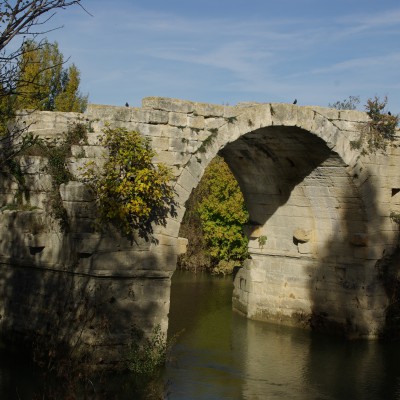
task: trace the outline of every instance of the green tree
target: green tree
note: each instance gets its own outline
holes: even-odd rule
[[[214,160],[214,165],[205,172],[204,177],[204,189],[207,195],[203,197],[199,204],[198,210],[202,224],[202,228],[209,252],[211,256],[216,262],[225,261],[243,261],[247,255],[247,246],[248,242],[243,233],[243,226],[248,220],[248,213],[245,207],[242,194],[237,182],[223,159],[218,157]]]
[[[11,162],[14,156],[27,147],[35,143],[27,133],[25,129],[8,123],[15,118],[16,100],[18,96],[18,89],[24,86],[19,80],[21,69],[21,62],[28,43],[32,43],[33,38],[38,39],[46,33],[45,25],[58,10],[63,10],[70,6],[77,5],[82,7],[81,0],[23,0],[15,0],[11,1],[0,1],[0,126],[0,168]]]
[[[180,262],[183,267],[196,268],[198,263],[216,273],[230,273],[234,266],[241,264],[248,255],[247,249],[248,241],[243,232],[243,226],[248,220],[248,213],[245,206],[243,197],[238,184],[228,166],[221,157],[216,157],[207,168],[201,181],[187,204],[187,209],[180,234],[185,236],[189,239],[188,253],[181,258]]]
[[[112,222],[122,230],[126,235],[130,236],[137,230],[142,237],[148,238],[152,231],[152,223],[165,225],[168,214],[174,215],[174,191],[170,183],[172,176],[171,170],[163,164],[154,165],[152,161],[155,154],[151,147],[150,141],[134,131],[128,131],[123,128],[106,128],[102,143],[108,151],[108,157],[103,168],[99,171],[94,161],[85,165],[84,181],[91,185],[97,196],[100,222]]]
[[[79,90],[80,80],[80,72],[76,66],[72,64],[67,71],[64,71],[64,75],[62,83],[62,90],[55,98],[55,110],[60,111],[64,111],[83,112],[86,108],[88,99],[87,96],[82,96]]]
[[[40,44],[30,41],[25,43],[25,47],[20,60],[20,73],[18,78],[17,93],[17,101],[16,106],[20,109],[28,109],[54,111],[72,111],[83,112],[87,104],[87,96],[83,96],[79,91],[80,77],[79,71],[75,65],[71,65],[68,69],[64,69],[64,58],[58,47],[57,43],[50,43],[46,41]]]

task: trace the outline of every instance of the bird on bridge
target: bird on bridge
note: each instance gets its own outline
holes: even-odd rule
[[[293,102],[293,104],[297,104],[297,100],[296,98]]]

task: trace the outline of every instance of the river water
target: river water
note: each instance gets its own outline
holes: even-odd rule
[[[140,395],[124,377],[108,382],[113,394],[104,396],[92,395],[77,397],[88,399],[127,399],[134,400],[167,398],[171,400],[255,400],[259,399],[310,400],[383,400],[400,399],[400,343],[350,342],[301,330],[248,320],[231,311],[232,281],[230,277],[222,278],[177,271],[172,280],[169,338],[178,334],[163,376],[150,390],[140,390]],[[19,399],[31,399],[41,385],[41,375],[32,364],[0,348],[0,400]]]
[[[178,272],[173,276],[169,336],[183,329],[174,348],[166,372],[169,383],[170,400],[248,399],[341,400],[369,399],[373,400],[400,399],[400,343],[351,342],[306,331],[248,320],[231,311],[232,278],[217,278],[206,275],[193,275],[183,272]]]

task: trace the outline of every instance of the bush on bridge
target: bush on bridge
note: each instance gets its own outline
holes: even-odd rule
[[[170,182],[172,178],[171,169],[161,163],[157,165],[153,164],[152,160],[155,154],[151,147],[150,141],[134,131],[129,131],[124,128],[118,128],[112,129],[109,127],[105,129],[102,144],[107,149],[109,153],[103,168],[99,170],[93,161],[86,164],[84,175],[84,181],[92,187],[97,197],[100,223],[112,222],[121,229],[124,234],[130,236],[136,231],[147,240],[152,232],[152,223],[165,225],[168,213],[174,214],[174,192]]]
[[[396,130],[399,123],[399,116],[385,111],[388,100],[385,96],[383,100],[376,96],[372,99],[368,99],[365,109],[370,119],[360,130],[360,134],[358,139],[350,142],[352,148],[359,149],[363,155],[377,152],[378,151],[385,152],[388,145],[396,139]]]

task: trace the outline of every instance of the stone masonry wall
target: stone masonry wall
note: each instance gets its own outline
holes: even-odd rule
[[[141,108],[90,105],[85,114],[41,112],[20,114],[30,131],[49,140],[60,137],[74,121],[88,126],[88,143],[72,147],[69,168],[76,179],[58,188],[70,222],[69,233],[63,233],[51,215],[48,203],[54,189],[44,158],[23,156],[21,164],[29,191],[22,194],[23,204],[32,206],[24,211],[9,209],[22,190],[11,176],[3,176],[0,185],[0,287],[4,300],[0,307],[0,325],[2,329],[41,330],[51,312],[56,289],[68,283],[73,289],[68,299],[73,305],[85,292],[97,300],[98,322],[107,319],[108,333],[96,337],[96,329],[86,330],[85,340],[98,352],[97,359],[103,359],[104,343],[122,346],[129,338],[130,330],[134,324],[148,332],[159,323],[166,330],[169,305],[170,278],[175,268],[177,255],[185,249],[185,238],[179,238],[180,223],[185,211],[185,203],[210,161],[219,153],[225,157],[241,186],[250,215],[247,231],[251,257],[235,278],[234,307],[248,317],[322,329],[334,326],[340,331],[353,336],[376,337],[384,327],[388,297],[375,266],[377,262],[394,251],[398,244],[398,226],[390,217],[391,212],[400,210],[400,177],[398,173],[400,151],[394,147],[389,148],[388,154],[363,157],[349,145],[357,136],[358,128],[368,120],[365,113],[281,104],[246,103],[235,106],[222,106],[171,99],[150,97],[144,99]],[[99,231],[94,223],[96,214],[92,192],[79,181],[80,167],[92,159],[101,166],[104,155],[99,139],[106,124],[137,131],[150,138],[157,155],[154,161],[165,163],[173,169],[178,213],[177,218],[169,218],[166,226],[154,226],[154,234],[157,244],[138,238],[132,243],[123,238],[117,230]],[[21,304],[33,304],[35,299],[40,299],[30,312]],[[261,236],[268,237],[264,246],[259,245]],[[77,310],[72,307],[71,318],[75,318]]]

